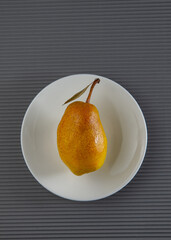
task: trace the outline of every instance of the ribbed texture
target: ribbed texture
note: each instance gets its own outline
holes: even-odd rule
[[[0,0],[0,7],[0,239],[14,239],[18,240],[37,239],[147,239],[171,239],[171,100],[171,2],[162,0],[130,1],[98,0],[80,1],[76,0],[70,1],[32,1],[14,1]],[[77,73],[92,73],[102,75],[114,80],[123,86],[136,98],[144,113],[148,128],[148,150],[143,164],[137,175],[123,190],[112,196],[105,199],[93,202],[74,202],[57,197],[50,193],[38,184],[25,165],[20,148],[20,131],[22,119],[29,104],[35,95],[48,84],[61,77]]]

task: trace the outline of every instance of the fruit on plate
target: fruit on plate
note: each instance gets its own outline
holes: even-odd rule
[[[57,144],[60,157],[62,160],[73,173],[78,176],[95,171],[102,167],[106,157],[107,151],[107,140],[100,118],[99,113],[97,109],[94,105],[90,103],[90,99],[95,85],[100,82],[100,79],[95,79],[93,83],[88,85],[85,89],[76,94],[70,99],[66,103],[78,97],[91,85],[90,91],[86,101],[87,102],[77,101],[69,104],[65,111],[59,124],[57,130]]]

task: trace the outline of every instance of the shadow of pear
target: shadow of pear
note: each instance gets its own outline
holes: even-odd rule
[[[116,160],[120,152],[122,143],[122,131],[117,111],[115,107],[111,101],[107,97],[103,99],[103,104],[100,105],[104,107],[99,109],[100,118],[106,134],[108,144],[107,147],[107,154],[106,159],[103,166],[102,167],[99,171],[102,171],[110,169],[115,163]]]

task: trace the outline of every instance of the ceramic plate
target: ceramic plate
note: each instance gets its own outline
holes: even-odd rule
[[[30,171],[37,181],[49,191],[57,195],[68,199],[84,201],[95,200],[103,198],[115,193],[120,190],[129,183],[131,179],[135,176],[143,161],[147,144],[147,130],[145,120],[141,110],[134,98],[120,85],[113,81],[101,76],[86,74],[80,74],[64,77],[54,82],[43,89],[33,100],[27,110],[23,120],[21,131],[21,145],[24,158],[27,165]],[[92,82],[96,78],[100,78],[101,82],[96,85],[91,98],[91,103],[95,105],[99,111],[102,124],[106,133],[108,144],[107,156],[104,164],[101,169],[95,172],[76,177],[64,164],[60,158],[57,150],[56,135],[57,127],[65,110],[67,105],[61,106],[65,101]],[[87,91],[77,100],[85,101],[89,91]]]

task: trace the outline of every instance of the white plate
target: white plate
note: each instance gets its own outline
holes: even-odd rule
[[[33,100],[27,110],[22,124],[21,133],[21,145],[24,158],[27,165],[30,171],[37,181],[48,190],[57,195],[68,199],[84,201],[95,200],[103,198],[115,193],[124,187],[135,176],[143,161],[147,144],[147,130],[145,120],[141,110],[134,98],[122,87],[115,82],[101,76],[86,74],[80,74],[62,78],[45,87]],[[91,103],[95,105],[99,111],[101,120],[108,140],[108,146],[107,157],[102,168],[95,172],[76,177],[64,164],[60,158],[57,150],[56,135],[57,127],[64,112],[67,106],[61,105],[74,94],[82,89],[98,77],[101,79],[100,84],[97,84],[92,94]],[[88,94],[87,90],[79,99],[79,101],[85,101]]]

